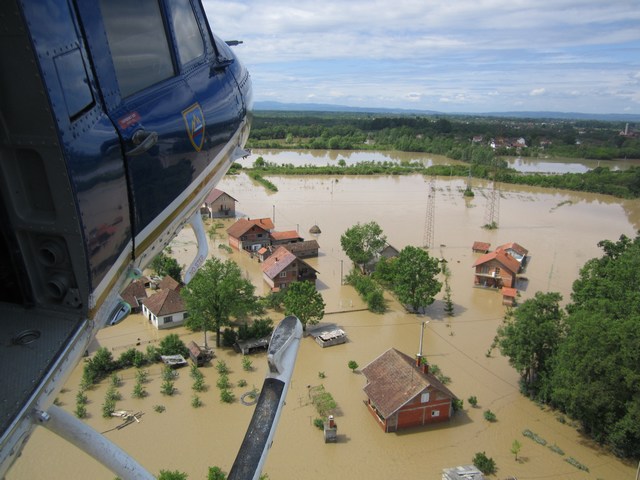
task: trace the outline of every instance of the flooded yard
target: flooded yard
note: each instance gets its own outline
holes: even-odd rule
[[[514,241],[528,249],[531,257],[525,275],[528,281],[519,285],[522,301],[541,291],[558,291],[569,302],[571,287],[585,261],[601,254],[597,241],[635,235],[640,226],[640,202],[597,195],[506,185],[499,185],[498,230],[484,230],[491,185],[474,180],[475,197],[469,200],[461,196],[467,179],[437,179],[433,221],[434,245],[429,254],[448,260],[455,316],[446,317],[441,293],[424,316],[409,315],[388,295],[388,312],[379,315],[368,312],[354,290],[340,282],[352,266],[340,247],[340,235],[353,224],[374,220],[382,227],[389,243],[399,250],[408,245],[423,246],[428,202],[428,180],[420,176],[386,177],[268,177],[280,190],[272,194],[242,174],[224,178],[218,187],[237,199],[237,216],[274,217],[276,230],[297,230],[306,239],[315,238],[307,232],[314,225],[319,226],[320,257],[307,260],[319,272],[317,285],[326,303],[325,323],[336,324],[348,334],[348,343],[322,349],[310,338],[303,338],[289,394],[264,471],[274,480],[337,478],[405,479],[440,479],[442,468],[471,463],[474,453],[483,451],[497,462],[498,474],[492,478],[545,479],[632,479],[636,466],[619,460],[580,434],[567,418],[522,398],[518,389],[518,375],[497,351],[488,352],[505,310],[498,292],[474,288],[472,264],[478,256],[470,250],[476,239],[495,246]],[[187,369],[180,370],[176,395],[167,398],[160,393],[160,366],[151,366],[146,399],[133,399],[134,371],[124,371],[119,408],[145,412],[140,421],[117,431],[118,419],[102,419],[101,408],[108,381],[89,392],[88,423],[114,441],[157,476],[160,469],[185,471],[191,479],[205,479],[209,465],[230,470],[253,410],[237,401],[241,394],[261,384],[267,367],[264,354],[252,355],[253,371],[242,370],[241,356],[227,349],[218,349],[213,363],[223,358],[231,368],[230,381],[246,380],[247,387],[234,387],[235,403],[221,404],[216,383],[218,375],[213,365],[202,368],[209,390],[199,395],[205,404],[199,408],[191,407],[191,382]],[[412,357],[419,351],[420,323],[430,319],[424,338],[424,352],[431,364],[437,364],[451,382],[447,387],[465,402],[463,410],[441,425],[385,434],[363,404],[365,377],[358,371],[392,346]],[[113,479],[115,474],[39,427],[9,474],[7,479]],[[101,331],[91,349],[106,345],[116,357],[125,349],[138,344],[143,348],[170,332],[202,344],[202,334],[191,334],[180,328],[158,333],[141,315],[132,315],[120,324]],[[320,430],[311,424],[317,415],[309,400],[309,388],[322,384],[337,402],[338,444],[325,444]],[[268,292],[257,260],[237,251],[230,254],[217,247],[226,240],[224,235],[210,242],[210,254],[235,260],[256,286],[259,295]],[[179,264],[189,264],[196,248],[192,231],[184,230],[171,245]],[[73,412],[82,366],[77,367],[59,399],[63,408]],[[548,441],[545,447],[521,435],[526,428]],[[582,472],[564,460],[572,456],[590,469]],[[510,448],[516,438],[523,445],[516,462]],[[482,416],[488,408],[496,414],[497,422],[489,423]],[[473,394],[478,400],[478,408],[471,408],[466,399]],[[353,373],[346,364],[353,359],[361,366]],[[562,449],[564,456],[550,450],[552,444]],[[164,413],[154,411],[154,405],[164,405]]]

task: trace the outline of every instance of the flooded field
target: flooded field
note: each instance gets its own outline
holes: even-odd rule
[[[601,253],[596,242],[605,239],[616,240],[622,233],[632,237],[640,227],[640,201],[500,184],[498,230],[484,230],[490,185],[474,181],[475,198],[464,200],[465,179],[437,179],[434,214],[435,245],[430,254],[448,260],[455,316],[450,318],[444,315],[442,293],[424,316],[409,315],[389,296],[387,314],[368,313],[352,287],[340,285],[351,266],[339,245],[339,236],[356,222],[378,221],[392,246],[423,245],[428,196],[428,179],[418,176],[396,177],[268,177],[280,190],[271,194],[244,175],[224,178],[219,187],[237,199],[238,216],[274,217],[277,230],[296,230],[308,240],[310,226],[319,225],[320,256],[308,262],[319,271],[318,287],[327,305],[323,322],[337,324],[348,333],[348,343],[322,350],[311,338],[303,338],[287,402],[264,470],[272,480],[343,478],[391,479],[440,479],[442,468],[471,463],[474,453],[483,451],[497,462],[498,474],[491,478],[546,479],[633,479],[636,468],[601,449],[555,413],[526,400],[518,393],[518,375],[496,350],[486,356],[505,311],[497,292],[473,288],[472,264],[478,256],[470,251],[474,240],[490,242],[493,247],[513,240],[529,250],[531,257],[520,299],[532,297],[536,291],[559,291],[567,302],[581,265]],[[229,364],[231,382],[247,381],[247,387],[234,387],[235,403],[221,404],[214,365],[202,368],[210,390],[200,395],[205,405],[198,409],[191,407],[191,382],[187,369],[180,370],[175,397],[161,396],[160,366],[151,367],[146,399],[133,399],[134,371],[124,371],[119,408],[145,412],[140,421],[117,431],[118,419],[104,420],[100,414],[107,382],[89,393],[88,423],[126,450],[155,475],[162,469],[185,471],[191,479],[205,479],[209,465],[229,471],[253,410],[237,401],[241,394],[261,384],[266,368],[265,354],[252,356],[254,369],[246,373],[241,366],[241,356],[222,348],[215,355]],[[364,376],[346,367],[354,359],[362,368],[392,346],[413,357],[418,351],[421,321],[430,319],[423,343],[426,357],[452,379],[448,387],[466,403],[448,424],[385,434],[364,407]],[[39,427],[7,479],[113,479],[116,475]],[[123,350],[139,343],[141,348],[171,332],[202,343],[202,334],[191,334],[180,328],[158,333],[140,315],[132,315],[119,325],[102,330],[91,349],[106,345],[117,357]],[[308,399],[309,387],[323,384],[337,402],[338,444],[324,444],[321,431],[311,425],[316,414]],[[210,251],[215,256],[236,260],[261,293],[267,293],[257,261],[240,252],[228,254],[217,247],[225,238],[211,240]],[[189,264],[195,249],[193,233],[185,229],[173,243],[172,249],[181,264]],[[81,371],[78,367],[59,398],[63,408],[73,412]],[[546,440],[548,447],[537,444],[521,434],[527,428]],[[580,471],[564,460],[571,456],[589,468],[589,472]],[[523,445],[517,462],[509,450],[516,439]],[[488,423],[482,415],[489,408],[497,415],[496,423]],[[475,394],[479,408],[471,408],[466,399]],[[552,452],[550,445],[557,445],[565,455]],[[154,411],[154,405],[164,405],[164,413]]]

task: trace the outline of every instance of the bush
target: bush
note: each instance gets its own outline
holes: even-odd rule
[[[132,397],[137,398],[143,398],[145,397],[147,393],[142,383],[138,382],[134,385],[134,386],[132,394]]]
[[[86,418],[87,414],[86,408],[84,404],[77,403],[76,407],[74,414],[75,412],[76,417],[81,419]]]
[[[491,474],[495,473],[496,467],[495,462],[493,459],[486,456],[485,452],[479,452],[475,454],[473,459],[473,463],[482,473],[487,474]]]
[[[134,348],[131,348],[126,351],[122,353],[118,359],[117,363],[119,368],[127,368],[133,366],[138,368],[142,366],[147,363],[147,359],[143,353],[138,350]]]
[[[323,419],[319,418],[315,418],[313,421],[314,426],[321,430],[324,430],[324,423]]]
[[[253,368],[251,359],[247,356],[243,356],[242,361],[242,366],[243,370],[247,371],[251,371]]]
[[[189,351],[184,343],[177,334],[170,334],[163,338],[160,342],[159,347],[159,351],[160,355],[181,355],[186,358],[190,357],[189,356]]]
[[[232,386],[228,378],[228,374],[221,374],[216,384],[218,388],[222,389],[220,390],[228,389]]]
[[[468,403],[473,407],[475,408],[477,406],[478,402],[477,397],[475,396],[470,396],[468,399]]]
[[[161,393],[164,395],[171,396],[176,392],[176,390],[174,386],[174,382],[171,380],[165,380],[162,385],[161,389]]]
[[[192,397],[191,404],[192,407],[194,408],[198,408],[202,406],[203,404],[199,396],[194,394]]]
[[[216,369],[219,374],[228,374],[229,372],[229,370],[224,360],[219,360],[216,364]]]
[[[232,403],[235,399],[235,397],[231,391],[227,389],[222,389],[220,393],[220,398],[222,402],[227,403]]]
[[[494,413],[490,410],[486,410],[484,413],[484,417],[487,421],[491,422],[495,422],[497,419],[495,413]]]
[[[238,336],[237,332],[233,329],[229,328],[225,328],[223,331],[222,336],[222,345],[227,347],[231,347],[234,345],[238,338]]]

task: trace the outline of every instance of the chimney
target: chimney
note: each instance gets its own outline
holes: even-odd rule
[[[333,415],[329,415],[328,420],[328,428],[334,428],[335,426],[334,416]]]
[[[425,374],[429,373],[429,365],[425,357],[420,354],[419,353],[416,357],[416,368],[418,368],[421,372]]]

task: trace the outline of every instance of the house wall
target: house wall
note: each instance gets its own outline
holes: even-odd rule
[[[452,400],[447,396],[435,390],[429,390],[429,401],[424,403],[421,402],[423,391],[394,414],[385,419],[380,418],[370,400],[366,403],[372,415],[378,422],[385,432],[393,432],[403,429],[431,424],[449,420],[452,413]]]
[[[172,328],[183,324],[185,320],[188,316],[188,312],[180,312],[170,315],[162,316],[158,317],[152,312],[143,304],[142,311],[143,314],[155,328],[160,329]]]
[[[226,194],[222,194],[221,196],[217,198],[214,202],[207,204],[208,211],[211,218],[216,218],[235,217],[235,200],[234,200]]]
[[[483,264],[476,266],[475,285],[484,285],[485,283],[489,286],[499,286],[512,287],[514,283],[514,274],[504,267],[501,263],[496,260],[491,260]],[[494,277],[490,276],[492,272],[496,271],[496,267],[500,269],[498,276]]]

